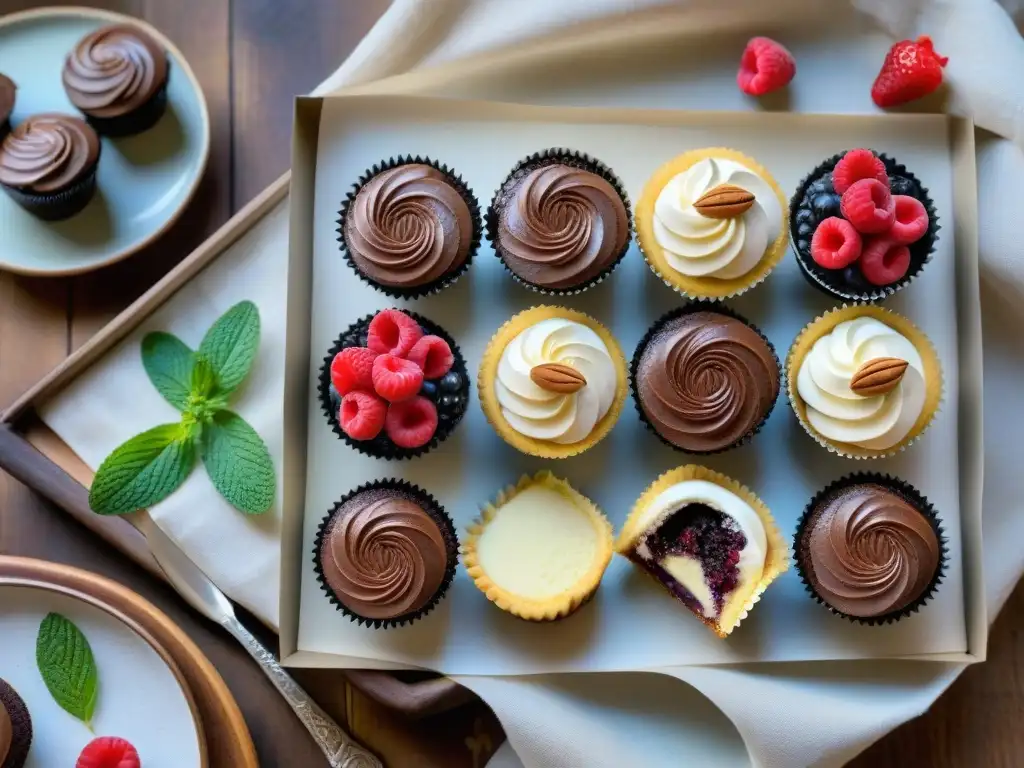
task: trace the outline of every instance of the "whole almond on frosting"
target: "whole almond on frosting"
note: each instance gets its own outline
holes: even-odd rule
[[[715,187],[704,194],[694,203],[694,208],[704,217],[716,219],[725,219],[737,217],[747,211],[754,203],[755,197],[751,192],[738,186],[729,184],[723,184]]]
[[[547,363],[532,367],[530,377],[532,381],[544,390],[564,394],[570,394],[578,391],[587,384],[586,380],[582,373],[568,365],[556,363]]]
[[[873,359],[863,364],[852,377],[850,387],[854,393],[864,396],[873,396],[885,394],[893,390],[902,378],[908,366],[908,362],[899,358],[891,357]]]

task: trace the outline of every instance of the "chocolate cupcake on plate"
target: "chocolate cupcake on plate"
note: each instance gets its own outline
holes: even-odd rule
[[[338,339],[325,357],[319,380],[319,397],[329,424],[341,439],[364,454],[385,459],[406,459],[424,454],[449,436],[461,420],[467,408],[469,395],[469,379],[464,360],[454,340],[441,327],[422,316],[406,310],[388,309],[365,317],[350,326]]]
[[[96,174],[101,152],[100,138],[90,126],[78,118],[58,113],[47,113],[32,116],[21,122],[0,144],[0,185],[8,195],[27,211],[44,220],[54,221],[68,218],[82,210],[90,201],[96,189]]]
[[[795,538],[796,565],[808,592],[837,615],[866,624],[891,623],[915,612],[931,598],[942,579],[948,554],[942,528],[930,503],[911,485],[891,476],[874,473],[855,473],[832,483],[812,499],[801,518]]]
[[[332,603],[353,621],[379,628],[399,626],[419,619],[435,607],[450,587],[458,560],[459,544],[453,523],[435,499],[422,489],[406,482],[392,479],[376,481],[358,488],[341,499],[321,523],[315,542],[314,562],[318,580]]]
[[[495,194],[487,215],[488,238],[505,267],[517,281],[538,292],[550,295],[570,295],[579,293],[603,281],[627,253],[631,232],[630,204],[622,183],[607,166],[583,153],[561,148],[552,148],[532,155],[517,164]]]
[[[33,736],[32,720],[25,703],[9,683],[0,678],[0,768],[22,768],[26,763]]]
[[[10,118],[15,106],[17,86],[9,77],[0,72],[0,141],[4,138],[10,130],[11,126],[10,122]]]
[[[381,292],[396,298],[416,298],[435,293],[451,285],[468,269],[479,246],[482,228],[478,204],[471,190],[453,170],[428,158],[406,156],[391,159],[366,170],[342,204],[339,222],[339,240],[343,254],[358,276]]]
[[[638,345],[631,364],[631,388],[637,411],[645,425],[666,444],[678,450],[699,454],[717,453],[742,444],[759,431],[770,415],[780,390],[780,365],[772,345],[755,327],[720,304],[696,302],[666,314],[654,324]]]
[[[64,89],[71,102],[100,134],[117,137],[140,133],[154,126],[165,112],[167,104],[167,88],[170,72],[170,61],[167,53],[153,37],[138,26],[130,24],[114,24],[97,29],[82,38],[66,58],[62,74]]]

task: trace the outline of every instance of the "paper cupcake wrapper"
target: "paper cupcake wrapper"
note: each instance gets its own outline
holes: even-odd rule
[[[145,131],[153,127],[165,113],[168,101],[167,96],[167,91],[171,73],[171,61],[168,57],[167,66],[167,78],[163,86],[154,93],[148,101],[129,113],[115,117],[105,118],[96,117],[83,113],[86,120],[100,135],[116,138],[134,135]]]
[[[618,343],[608,329],[590,316],[567,308],[547,305],[533,307],[517,314],[504,323],[492,337],[483,354],[477,378],[478,396],[485,416],[494,430],[504,441],[524,454],[549,459],[561,459],[577,455],[594,446],[610,432],[619,418],[628,393],[628,380],[626,360]],[[507,344],[526,328],[554,316],[585,324],[601,337],[615,363],[617,374],[616,396],[608,412],[585,440],[570,444],[560,444],[528,437],[514,430],[503,417],[493,386],[501,356]]]
[[[461,550],[464,566],[478,589],[492,602],[504,611],[528,621],[552,621],[569,616],[593,597],[611,560],[613,539],[611,524],[600,510],[592,501],[575,490],[567,481],[557,478],[550,471],[542,471],[532,476],[524,475],[517,484],[507,486],[498,493],[494,500],[481,507],[481,515],[468,526]],[[508,503],[521,492],[536,485],[543,485],[566,496],[593,521],[602,544],[589,571],[581,577],[572,589],[561,595],[544,600],[526,598],[507,591],[493,582],[479,562],[477,547],[478,539],[501,507]],[[545,531],[536,531],[540,538]]]
[[[816,494],[808,503],[798,521],[793,547],[796,570],[807,592],[814,600],[834,614],[853,622],[868,625],[890,624],[919,611],[934,595],[945,576],[949,555],[947,538],[937,513],[926,497],[910,484],[894,476],[873,472],[855,472],[834,481]],[[846,487],[866,483],[879,485],[900,496],[925,516],[934,530],[939,543],[940,553],[939,563],[935,573],[922,595],[903,609],[875,617],[857,617],[835,609],[816,592],[808,576],[809,564],[805,562],[801,549],[801,542],[807,524],[818,505],[832,494]]]
[[[746,597],[726,601],[717,623],[698,617],[721,638],[725,638],[745,619],[771,583],[790,567],[790,555],[788,545],[770,511],[763,501],[748,488],[736,480],[703,466],[690,464],[672,469],[659,476],[643,493],[634,505],[615,542],[615,551],[638,565],[631,556],[637,543],[646,530],[639,522],[644,511],[653,500],[664,491],[674,485],[688,480],[704,480],[715,484],[738,496],[755,510],[765,530],[767,549],[762,577]],[[640,566],[651,578],[664,587],[645,567]]]
[[[639,418],[646,428],[665,445],[678,452],[701,456],[715,455],[731,450],[746,444],[762,429],[773,411],[782,388],[782,367],[774,346],[758,327],[730,308],[721,303],[703,300],[698,300],[664,314],[651,326],[637,345],[630,363],[629,383],[633,404]],[[769,349],[776,364],[780,379],[778,392],[762,418],[753,428],[736,441],[724,447],[710,451],[701,451],[686,449],[676,445],[659,433],[647,416],[642,407],[639,394],[637,379],[638,370],[645,348],[657,332],[666,324],[684,315],[699,311],[712,312],[728,316],[741,322],[759,334]]]
[[[398,460],[409,459],[426,454],[447,438],[460,422],[468,409],[470,381],[464,358],[453,338],[440,326],[419,314],[403,308],[400,310],[417,321],[429,334],[438,336],[447,342],[454,356],[453,370],[463,377],[463,390],[465,394],[465,407],[457,411],[449,421],[439,421],[437,429],[432,439],[426,444],[418,448],[402,448],[388,440],[383,430],[374,440],[364,441],[354,440],[342,430],[337,417],[338,409],[335,405],[330,375],[330,367],[334,358],[343,348],[364,345],[359,343],[360,337],[364,335],[376,313],[366,316],[352,324],[332,345],[323,361],[318,378],[318,392],[320,403],[328,422],[335,434],[353,448],[366,455],[387,460]]]
[[[14,688],[0,677],[0,710],[6,710],[11,725],[10,734],[10,739],[3,766],[22,766],[26,762],[33,738],[33,731],[30,713],[24,701]]]
[[[330,510],[318,527],[313,553],[314,567],[318,582],[332,604],[340,611],[358,624],[387,629],[411,623],[429,613],[446,594],[455,575],[459,551],[459,542],[453,522],[436,499],[424,489],[403,480],[391,478],[369,482],[344,495]],[[424,509],[437,525],[445,542],[448,555],[445,575],[436,593],[423,608],[392,619],[377,619],[365,617],[350,609],[341,601],[330,587],[323,573],[321,554],[323,539],[329,524],[342,505],[358,494],[374,489],[386,489],[393,490],[411,498]]]
[[[510,267],[498,242],[498,229],[500,213],[499,201],[505,187],[518,172],[543,167],[554,164],[563,164],[583,169],[600,176],[613,186],[625,206],[627,218],[627,227],[632,233],[632,214],[630,200],[622,182],[606,164],[584,153],[567,148],[555,147],[534,153],[518,162],[509,173],[494,194],[485,217],[487,238],[506,271],[516,282],[534,292],[547,296],[561,297],[577,295],[599,284],[609,277],[625,256],[629,248],[628,236],[621,252],[607,268],[591,279],[577,286],[565,289],[555,289],[531,283],[520,276]]]
[[[784,370],[785,386],[790,405],[801,426],[818,444],[841,457],[860,460],[892,457],[906,449],[922,436],[941,409],[944,392],[943,374],[939,358],[930,340],[908,319],[890,310],[864,301],[831,310],[819,316],[800,331],[788,353]],[[926,400],[918,421],[903,440],[889,449],[869,449],[850,444],[830,441],[816,431],[806,418],[806,407],[797,391],[797,375],[799,368],[815,341],[841,322],[865,315],[872,317],[893,328],[910,340],[922,357],[927,391]]]
[[[720,147],[694,150],[682,154],[659,167],[645,184],[634,213],[634,234],[640,251],[651,270],[666,286],[689,299],[717,301],[741,295],[760,285],[781,262],[787,250],[787,230],[788,214],[785,195],[775,179],[763,166],[752,158],[729,148]],[[724,279],[685,276],[666,265],[658,266],[659,257],[651,253],[646,243],[656,246],[652,234],[644,237],[644,222],[653,218],[654,204],[661,191],[670,179],[700,161],[709,158],[721,158],[734,160],[745,165],[765,180],[775,192],[783,212],[783,225],[779,235],[769,247],[755,269],[738,278]]]
[[[810,256],[809,249],[805,254],[797,246],[798,239],[796,229],[798,225],[794,217],[790,219],[789,233],[792,247],[804,278],[813,286],[831,296],[849,301],[879,302],[893,295],[911,282],[931,259],[937,240],[937,233],[941,228],[934,204],[928,193],[928,189],[904,166],[886,154],[875,152],[883,163],[889,176],[903,176],[915,184],[917,198],[925,207],[929,220],[929,226],[924,236],[910,246],[911,264],[906,275],[897,282],[887,286],[871,286],[859,292],[844,285],[835,275],[841,278],[842,272],[824,269],[818,266]],[[834,155],[817,166],[800,183],[790,202],[791,214],[798,210],[810,184],[825,174],[831,172],[846,153],[842,152]]]
[[[67,219],[82,211],[93,198],[96,188],[96,175],[99,163],[99,154],[96,163],[91,171],[69,188],[55,193],[37,193],[3,185],[4,190],[19,206],[43,221],[58,221]]]
[[[343,256],[356,275],[364,282],[379,291],[393,298],[404,299],[415,299],[438,293],[456,282],[469,268],[479,248],[482,230],[480,209],[477,199],[465,181],[451,168],[428,157],[401,155],[377,163],[365,170],[341,203],[338,221],[337,238]],[[468,254],[462,265],[452,272],[424,285],[409,287],[389,286],[374,280],[359,269],[349,251],[345,238],[345,223],[350,206],[364,185],[380,173],[401,166],[411,164],[421,164],[428,165],[441,172],[458,192],[469,208],[473,224],[472,240]]]

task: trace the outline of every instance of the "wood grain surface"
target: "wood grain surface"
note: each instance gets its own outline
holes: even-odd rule
[[[388,5],[388,0],[84,0],[73,4],[94,6],[142,17],[165,32],[184,52],[204,88],[214,128],[209,172],[189,210],[160,243],[120,264],[85,277],[51,280],[23,278],[0,273],[0,408],[4,407],[105,324],[288,167],[292,96],[309,91],[340,63]],[[0,471],[0,553],[38,557],[84,567],[136,589],[180,624],[220,671],[240,703],[265,768],[313,767],[325,764],[311,740],[252,662],[217,628],[195,618],[174,593]],[[850,764],[856,768],[1014,766],[1024,765],[1024,588],[1017,589],[992,631],[988,663],[971,667],[925,715],[891,733]],[[320,703],[393,767],[481,767],[503,739],[496,721],[487,708],[477,704],[417,723],[408,723],[361,695],[337,674],[320,671],[296,675]],[[35,0],[0,0],[0,14],[52,4]]]

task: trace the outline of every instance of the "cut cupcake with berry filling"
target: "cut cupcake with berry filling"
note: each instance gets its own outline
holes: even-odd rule
[[[423,454],[448,437],[466,411],[469,394],[469,380],[464,361],[454,341],[443,329],[420,315],[403,310],[388,309],[358,320],[335,342],[324,361],[319,380],[320,400],[330,425],[341,439],[365,454],[384,459],[405,459]]]
[[[736,481],[704,467],[688,465],[664,473],[643,494],[633,508],[616,542],[616,551],[642,568],[720,637],[727,637],[743,620],[769,584],[789,567],[789,551],[767,507],[756,495]]]
[[[791,200],[790,236],[802,273],[811,284],[830,295],[847,300],[876,301],[887,297],[909,284],[929,260],[935,248],[939,226],[934,206],[926,190],[912,173],[894,159],[867,149],[859,148],[840,153],[822,163],[804,179]]]

